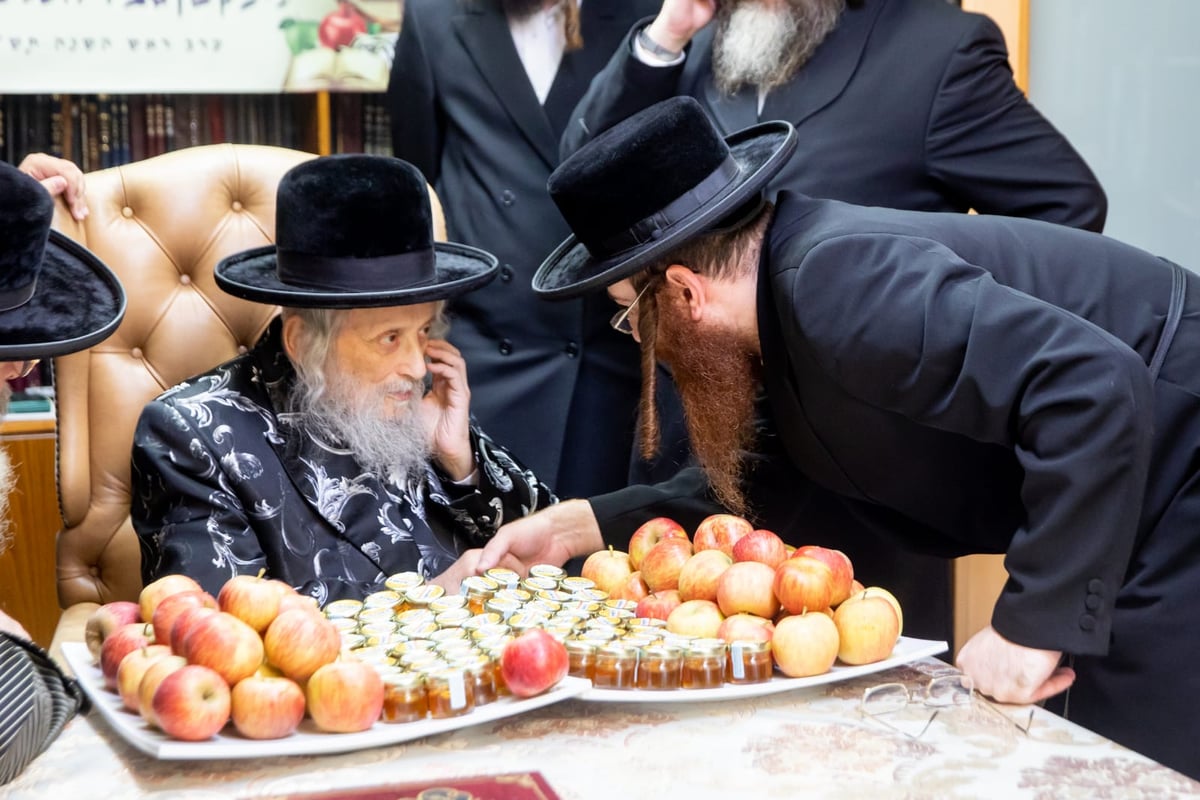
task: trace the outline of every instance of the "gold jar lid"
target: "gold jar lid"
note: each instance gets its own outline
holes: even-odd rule
[[[452,668],[458,668],[468,672],[473,675],[477,675],[486,671],[491,668],[492,660],[485,655],[475,652],[455,656],[447,660]]]
[[[433,651],[442,654],[449,654],[474,651],[476,645],[468,639],[456,638],[448,638],[434,642]]]
[[[627,633],[619,638],[620,641],[635,647],[642,648],[656,644],[660,642],[661,638],[653,635],[637,634]]]
[[[375,665],[391,665],[396,663],[395,659],[390,655],[387,647],[371,646],[364,646],[349,651],[349,655],[361,661]]]
[[[630,627],[635,626],[666,629],[667,624],[666,620],[652,617],[636,617],[628,622]]]
[[[760,654],[764,652],[770,652],[771,646],[770,641],[756,640],[736,640],[728,643],[729,653],[736,658],[741,658],[743,654]]]
[[[463,608],[453,608],[438,613],[435,618],[435,623],[441,627],[460,627],[472,617],[470,610]]]
[[[560,606],[565,603],[574,600],[575,596],[568,592],[557,590],[541,590],[535,593],[534,601],[539,600],[547,602],[553,602]]]
[[[597,656],[637,659],[639,652],[638,648],[619,641],[615,641],[598,645],[596,652]]]
[[[364,607],[358,613],[356,618],[361,625],[376,622],[388,622],[396,620],[394,610],[390,607],[376,607],[368,608]]]
[[[426,639],[413,639],[395,643],[391,647],[389,651],[394,657],[399,658],[410,653],[421,652],[429,652],[433,650],[435,644],[432,640]]]
[[[426,622],[412,623],[401,627],[399,633],[407,639],[426,639],[431,638],[432,634],[439,630],[436,624],[431,620]]]
[[[432,632],[427,638],[437,642],[444,641],[450,639],[460,639],[467,640],[469,635],[468,632],[458,627],[453,627],[449,628],[441,628]]]
[[[613,609],[622,609],[631,611],[635,611],[637,606],[637,602],[630,600],[609,598],[603,602],[604,608]]]
[[[424,583],[424,579],[422,575],[416,572],[410,571],[393,574],[385,579],[384,584],[386,588],[396,591],[402,594],[408,590]]]
[[[512,601],[521,604],[525,603],[532,599],[533,595],[530,591],[517,588],[504,588],[497,591],[493,597],[493,600],[499,599]]]
[[[645,659],[668,660],[681,659],[684,652],[682,648],[667,645],[655,644],[646,646],[642,648],[640,658]]]
[[[423,584],[412,588],[406,591],[405,596],[406,602],[414,607],[420,607],[427,606],[432,602],[440,598],[446,593],[442,586],[435,584]]]
[[[497,597],[494,597],[485,603],[485,610],[490,613],[494,613],[500,616],[502,621],[507,620],[510,616],[521,608],[522,604],[515,600]]]
[[[525,611],[550,615],[558,612],[562,607],[561,603],[546,599],[536,597],[523,606]]]
[[[355,617],[363,606],[362,601],[353,599],[343,599],[330,602],[324,607],[323,612],[327,618]]]
[[[479,650],[494,658],[498,658],[502,653],[504,648],[514,637],[510,634],[507,634],[479,641],[475,644]]]
[[[485,576],[474,575],[464,578],[460,583],[460,590],[469,596],[475,594],[484,594],[489,595],[501,588],[500,582]]]
[[[363,608],[375,608],[382,607],[395,608],[399,606],[403,600],[402,594],[396,590],[386,589],[369,594],[363,599]]]
[[[476,641],[481,641],[499,636],[506,636],[511,633],[511,629],[508,625],[499,623],[483,625],[470,631],[470,637]]]
[[[609,593],[602,590],[593,588],[591,589],[580,590],[573,593],[574,597],[579,600],[603,603],[610,600]]]
[[[702,638],[693,640],[687,644],[685,652],[689,655],[699,655],[703,656],[714,655],[724,655],[727,651],[727,643],[723,640],[715,638]]]
[[[516,634],[532,628],[543,626],[549,618],[547,614],[531,611],[520,610],[511,615],[507,621],[508,625]]]
[[[335,617],[329,619],[330,622],[339,633],[354,632],[360,624],[358,620],[352,617]]]
[[[391,619],[386,620],[369,622],[360,622],[358,628],[358,632],[364,635],[387,636],[393,634],[398,630],[398,625]]]
[[[575,638],[570,638],[563,642],[565,647],[569,653],[585,654],[595,652],[601,643],[594,640]]]
[[[433,613],[439,614],[447,611],[466,608],[467,598],[463,595],[457,594],[455,595],[446,595],[430,602],[428,607]]]
[[[354,632],[341,633],[341,650],[347,651],[366,646],[366,637],[360,633]]]
[[[391,671],[381,676],[386,688],[392,688],[398,690],[416,690],[422,688],[425,683],[425,676],[417,672],[409,671]]]
[[[485,572],[485,576],[497,582],[500,587],[512,588],[518,586],[520,579],[520,575],[516,572],[510,569],[499,567],[495,567]]]
[[[610,627],[608,628],[601,627],[597,628],[589,628],[577,634],[577,638],[603,643],[617,639],[619,632],[615,629]]]
[[[414,608],[400,613],[396,618],[397,623],[401,626],[417,623],[430,622],[434,621],[435,615],[429,608]]]
[[[553,578],[531,575],[520,582],[520,588],[535,594],[540,591],[550,591],[558,589],[558,581]]]
[[[529,572],[530,576],[547,577],[559,581],[567,577],[567,571],[561,567],[549,564],[537,564],[530,567]]]
[[[598,613],[603,604],[597,602],[574,599],[563,603],[563,611],[571,611],[582,615],[583,618],[589,618]]]
[[[426,650],[422,651],[415,651],[406,653],[400,656],[397,660],[400,665],[411,670],[420,668],[424,666],[441,660],[441,655],[431,650]]]
[[[636,618],[636,610],[627,608],[619,608],[604,606],[598,612],[600,616],[615,620],[619,620],[625,622]]]
[[[487,625],[493,625],[501,623],[502,619],[499,614],[492,612],[483,612],[474,615],[463,621],[461,627],[468,630],[474,630]]]
[[[591,579],[577,576],[564,578],[560,582],[560,588],[563,590],[573,594],[582,591],[595,589],[596,583]]]

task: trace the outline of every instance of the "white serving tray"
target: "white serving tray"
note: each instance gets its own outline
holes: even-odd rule
[[[842,681],[882,671],[927,657],[938,655],[948,649],[946,642],[901,637],[889,658],[879,662],[857,666],[835,665],[828,673],[804,678],[788,678],[777,673],[769,681],[756,684],[726,684],[721,688],[701,689],[651,690],[590,688],[578,696],[581,700],[597,702],[641,703],[679,703],[728,700],[768,695]]]
[[[146,724],[140,716],[125,709],[118,694],[104,688],[102,675],[83,643],[69,642],[62,645],[64,656],[95,708],[118,734],[134,747],[161,760],[211,760],[342,753],[403,742],[505,718],[576,696],[590,688],[589,680],[568,676],[546,693],[527,699],[506,697],[478,708],[461,717],[394,723],[377,722],[368,730],[356,733],[329,733],[318,731],[307,718],[291,736],[275,740],[253,740],[241,737],[230,724],[216,736],[204,742],[186,742],[173,739]]]

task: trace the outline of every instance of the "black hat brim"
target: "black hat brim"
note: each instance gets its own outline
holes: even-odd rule
[[[746,128],[727,137],[726,142],[739,167],[739,177],[690,216],[673,226],[659,238],[602,259],[594,258],[586,247],[572,234],[548,256],[535,273],[532,288],[538,296],[552,300],[565,300],[606,287],[633,275],[665,253],[719,225],[727,217],[760,194],[772,177],[781,169],[796,147],[797,137],[794,127],[786,121],[770,121]]]
[[[215,280],[220,288],[233,296],[257,302],[297,308],[338,308],[343,309],[408,305],[449,299],[484,286],[494,278],[498,270],[498,262],[494,255],[480,249],[456,243],[436,242],[434,246],[436,282],[429,284],[383,292],[324,291],[293,286],[280,281],[276,273],[276,247],[271,245],[242,252],[222,260],[215,269]]]
[[[109,337],[121,323],[126,309],[126,296],[118,279],[101,260],[85,247],[57,231],[51,229],[37,285],[31,298],[20,306],[0,313],[0,361],[10,362],[56,357],[87,349]]]

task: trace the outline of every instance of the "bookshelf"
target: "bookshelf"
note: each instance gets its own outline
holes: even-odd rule
[[[17,164],[27,153],[43,151],[72,160],[86,172],[116,166],[185,147],[221,142],[276,145],[325,155],[338,152],[391,153],[389,115],[381,93],[339,92],[247,94],[12,94],[0,96],[0,159]]]

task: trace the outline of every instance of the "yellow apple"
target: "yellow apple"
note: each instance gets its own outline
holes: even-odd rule
[[[772,653],[776,664],[783,673],[790,677],[810,677],[828,672],[837,658],[839,646],[838,630],[832,619],[826,614],[816,612],[791,615],[777,621],[772,639]]]
[[[866,592],[848,599],[837,607],[833,617],[839,636],[838,658],[844,663],[850,665],[859,665],[879,662],[889,657],[899,637],[899,621],[892,604],[880,595]]]

